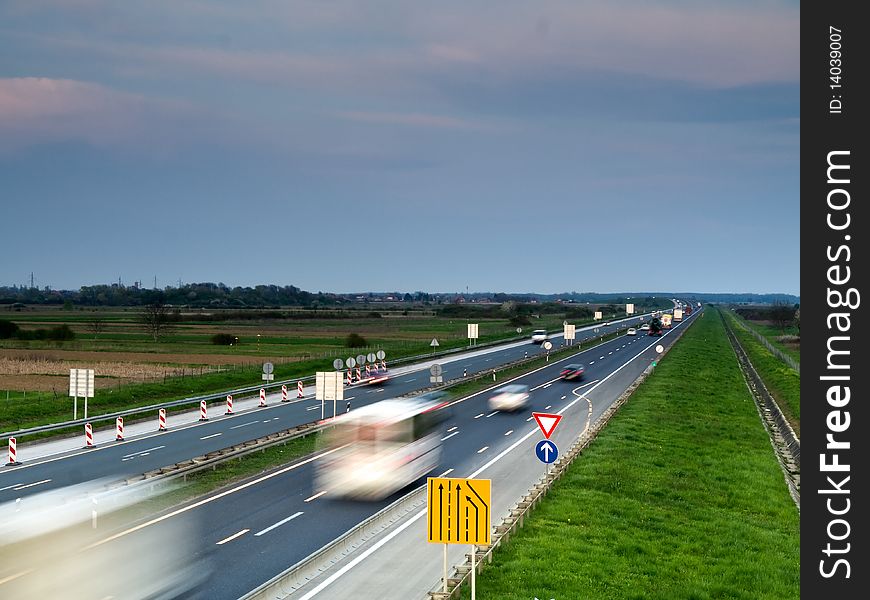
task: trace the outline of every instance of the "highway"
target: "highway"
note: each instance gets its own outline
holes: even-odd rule
[[[114,429],[102,433],[103,441],[95,434],[96,448],[83,450],[84,438],[66,440],[66,446],[76,449],[54,454],[40,452],[41,445],[51,448],[51,444],[18,445],[18,457],[22,466],[0,469],[0,503],[11,501],[36,493],[95,479],[123,479],[186,460],[319,419],[321,414],[320,402],[313,399],[313,388],[308,388],[307,397],[286,403],[280,402],[280,392],[267,395],[267,407],[248,410],[236,410],[234,415],[226,416],[223,410],[210,409],[208,422],[199,422],[194,416],[184,425],[171,427],[167,432],[156,433],[155,421],[146,425],[152,429],[149,434],[127,435],[122,443],[114,441]],[[445,380],[492,369],[499,366],[543,351],[540,345],[523,342],[478,350],[437,360],[442,366]],[[390,380],[380,387],[362,386],[345,387],[345,397],[356,407],[417,391],[430,385],[428,367],[430,362],[395,369]],[[577,342],[594,337],[593,326],[577,331]],[[600,335],[616,328],[621,322],[614,321],[609,327],[598,326]],[[550,337],[556,347],[562,342],[560,334]],[[327,406],[326,417],[332,416],[332,406]]]
[[[197,548],[189,560],[209,576],[198,597],[236,599],[308,555],[399,497],[377,502],[353,502],[330,498],[329,491],[312,488],[313,467],[321,455],[317,454],[221,491],[103,538],[101,549],[159,531],[185,530],[198,531]],[[656,356],[655,345],[669,345],[675,336],[670,333],[662,337],[624,336],[547,365],[515,380],[531,386],[532,410],[565,413],[554,440],[566,445],[594,420],[625,390]],[[455,403],[450,421],[444,424],[444,457],[437,475],[486,477],[493,479],[494,523],[543,470],[533,455],[534,442],[541,436],[528,411],[512,415],[487,410],[485,392]],[[328,573],[299,592],[299,597],[337,598],[358,597],[407,598],[420,597],[439,580],[441,550],[425,543],[423,519],[419,520],[360,564],[327,583]],[[248,434],[278,420],[282,428],[311,412],[306,409],[320,404],[308,399],[297,403],[258,410],[256,424],[250,414],[221,420],[234,427],[248,421]],[[443,362],[445,375],[491,368],[496,360],[506,362],[538,348],[530,344],[480,356]],[[355,401],[366,402],[401,393],[405,385],[428,385],[428,370],[398,377],[384,391],[368,390]],[[188,428],[197,435],[183,437],[176,443],[187,452],[198,446],[190,440],[207,441],[220,421]],[[585,379],[577,383],[558,380],[559,367],[574,360],[587,364]],[[38,569],[16,580],[20,584],[40,575]],[[394,568],[401,563],[409,564],[409,570],[400,573]],[[458,559],[462,547],[451,547],[451,554]],[[81,455],[64,460],[88,458]]]

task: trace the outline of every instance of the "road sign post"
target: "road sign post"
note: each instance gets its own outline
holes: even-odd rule
[[[467,326],[467,336],[469,340],[469,346],[476,345],[479,334],[479,324],[473,324],[469,323]]]
[[[94,397],[94,369],[70,369],[69,396],[74,397],[74,420],[77,420],[77,401],[78,397],[84,397],[84,418],[87,419],[87,399]]]
[[[433,355],[435,352],[435,347],[436,349],[439,345],[438,341],[436,338],[432,338],[434,339],[430,342],[430,345],[432,348]]]
[[[443,370],[441,365],[436,363],[430,367],[430,383],[442,383],[443,379],[442,374]]]

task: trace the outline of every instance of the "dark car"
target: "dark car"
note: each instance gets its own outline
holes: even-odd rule
[[[580,379],[583,377],[585,369],[584,365],[578,363],[565,365],[560,372],[560,377],[565,380],[575,380]]]

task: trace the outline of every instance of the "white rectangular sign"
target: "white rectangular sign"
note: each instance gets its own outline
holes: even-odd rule
[[[630,315],[635,313],[635,309],[634,304],[626,304],[626,314]]]
[[[571,324],[565,324],[564,327],[564,338],[567,340],[575,340],[575,325]]]
[[[468,339],[478,339],[478,324],[467,324],[468,335],[467,335]]]
[[[262,379],[267,381],[271,381],[274,380],[274,374],[272,373],[263,373],[262,375]]]
[[[318,400],[343,400],[343,395],[344,381],[340,370],[333,372],[316,372],[316,383],[315,398]]]
[[[600,311],[595,311],[594,314],[594,319],[597,320],[601,320],[603,317],[603,313]]]
[[[94,369],[70,369],[69,397],[79,397],[94,398]]]

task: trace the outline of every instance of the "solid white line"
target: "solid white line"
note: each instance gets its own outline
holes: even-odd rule
[[[444,477],[450,473],[454,471],[454,469],[452,468],[446,471],[438,476],[440,478]]]
[[[0,487],[0,491],[2,491],[13,488],[22,484],[18,483],[17,483],[1,488]]]
[[[258,421],[254,421],[246,423],[231,427],[230,429],[235,429],[250,425],[258,423]]]
[[[412,525],[426,514],[427,510],[423,509],[382,539],[303,596],[298,600],[310,600],[331,584]],[[514,443],[467,477],[468,480],[476,477],[521,444],[538,432],[539,428],[535,427]],[[641,355],[644,351],[641,351],[601,381],[599,385],[608,379],[625,366]],[[562,414],[581,398],[578,397],[558,413]]]
[[[460,432],[456,431],[442,438],[441,437],[441,441],[444,441],[458,434]]]
[[[453,431],[459,428],[457,427],[459,426],[455,426],[450,428],[447,430],[448,433]]]
[[[476,452],[479,454],[482,453],[488,449],[489,447],[490,446],[485,446]]]
[[[247,533],[251,529],[244,529],[216,543],[216,545],[222,545]]]
[[[513,430],[509,430],[503,435],[507,436],[512,434],[513,432]]]
[[[17,491],[28,488],[43,484],[52,481],[51,479],[47,479],[33,483],[19,486],[14,488],[14,491]]]
[[[498,413],[499,411],[497,410],[490,413],[491,414],[486,415],[486,418],[488,418]]]
[[[347,446],[341,446],[311,457],[307,459],[243,484],[189,505],[136,526],[89,545],[82,549],[86,550],[101,545],[165,520],[219,499],[295,469],[340,450]]]
[[[312,496],[305,500],[303,501],[307,503],[316,499],[322,496],[327,493],[327,489]]]
[[[200,438],[200,440],[203,440],[215,437],[222,435],[222,431],[217,433],[206,436]]]
[[[16,579],[20,577],[28,574],[34,571],[36,569],[28,569],[9,576],[0,580],[0,585],[7,583]],[[1,488],[4,489],[9,489],[7,488]]]
[[[260,536],[300,516],[305,513],[300,511],[266,528],[255,534],[255,536]]]
[[[165,445],[161,445],[150,449],[137,452],[126,455],[125,454],[122,458],[132,457],[143,453],[149,453],[156,450],[161,449],[166,447]]]

